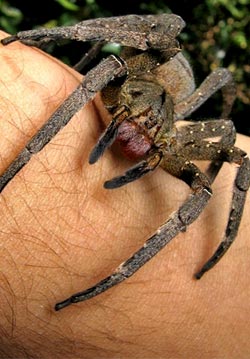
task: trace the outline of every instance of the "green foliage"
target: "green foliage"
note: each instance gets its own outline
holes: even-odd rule
[[[17,31],[18,26],[22,20],[23,16],[21,11],[18,8],[10,6],[10,5],[7,1],[1,0],[0,1],[0,27],[6,31],[12,33]]]
[[[202,73],[206,73],[218,67],[223,66],[229,68],[233,74],[237,84],[237,101],[234,110],[233,116],[239,116],[236,121],[239,125],[238,129],[243,132],[250,134],[250,124],[245,121],[250,111],[250,69],[249,60],[250,38],[250,2],[247,0],[207,0],[193,9],[193,21],[187,27],[184,47],[191,53],[191,58],[195,59],[194,66],[199,68]]]
[[[79,6],[75,4],[75,0],[74,2],[69,0],[54,0],[56,1],[63,7],[67,10],[75,11],[79,10]]]

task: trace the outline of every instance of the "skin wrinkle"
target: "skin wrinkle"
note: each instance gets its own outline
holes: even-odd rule
[[[180,235],[130,280],[99,297],[62,313],[53,313],[53,306],[56,301],[75,290],[82,289],[113,270],[116,265],[134,251],[179,204],[188,192],[187,187],[161,170],[121,190],[109,192],[102,189],[103,181],[123,170],[129,164],[110,151],[94,166],[87,166],[86,158],[98,134],[97,119],[78,114],[79,119],[72,120],[65,131],[54,139],[61,149],[64,140],[66,156],[54,158],[55,144],[49,145],[3,192],[1,227],[19,229],[19,235],[15,239],[15,246],[8,249],[26,261],[23,276],[27,288],[31,278],[31,291],[25,303],[15,292],[17,307],[13,309],[17,322],[18,330],[8,344],[0,345],[0,352],[6,349],[11,357],[73,358],[78,357],[90,358],[133,357],[170,357],[174,358],[202,356],[208,358],[232,355],[235,345],[244,350],[244,354],[249,353],[246,331],[241,321],[237,320],[242,301],[247,306],[249,288],[247,278],[242,274],[247,272],[249,266],[245,252],[239,254],[239,249],[246,246],[246,235],[240,235],[230,251],[220,264],[199,282],[192,281],[192,276],[195,270],[209,254],[205,247],[208,242],[210,251],[215,248],[210,237],[212,222],[205,212],[186,233]],[[68,201],[67,194],[73,197],[77,215],[75,242],[68,242],[68,231],[58,237],[57,229],[49,226],[60,220],[57,211],[63,201]],[[216,193],[221,189],[227,197],[231,193],[232,181],[231,177],[223,191],[221,185],[227,177],[227,170],[219,175],[218,183],[214,187],[213,203],[209,204],[211,213],[217,209]],[[82,167],[74,177],[73,164],[69,173],[58,160],[79,162],[82,155]],[[29,206],[33,212],[42,208],[38,216],[34,217],[28,228],[26,221]],[[75,147],[74,137],[66,135],[76,130],[77,142],[83,130],[83,144]],[[42,228],[39,237],[33,236],[30,230],[37,225],[37,219],[41,222]],[[27,204],[14,206],[16,198],[22,194]],[[26,248],[33,252],[33,263],[22,251]],[[230,323],[236,325],[235,337],[231,338]],[[39,244],[48,250],[42,258]],[[45,218],[42,214],[46,209],[46,204],[51,209]],[[7,244],[7,236],[2,233],[1,243]],[[9,282],[14,290],[15,280],[11,275]],[[71,181],[62,182],[66,175],[71,175]],[[242,223],[241,231],[247,228],[246,220]],[[249,216],[249,209],[245,210],[245,219]],[[241,137],[242,146],[249,146]],[[10,52],[14,45],[3,50]],[[244,318],[246,328],[248,328],[247,318]],[[6,205],[10,208],[10,213],[6,212]],[[94,110],[91,105],[86,112]],[[53,260],[54,268],[48,265]],[[73,191],[66,191],[68,185]],[[242,298],[242,288],[246,288]],[[3,322],[0,316],[0,329]],[[220,335],[215,331],[218,326]],[[146,198],[149,194],[148,207]],[[236,281],[241,274],[241,281]],[[216,321],[222,311],[223,315]]]
[[[40,342],[41,338],[40,336],[38,341]],[[65,338],[63,338],[63,339],[65,343]],[[57,332],[57,334],[58,334],[58,333]]]
[[[6,301],[8,305],[8,307],[10,311],[2,310],[1,310],[3,317],[11,327],[11,330],[7,330],[10,328],[6,328],[6,324],[4,327],[0,327],[1,335],[1,337],[8,337],[8,336],[12,337],[14,332],[15,324],[16,326],[15,309],[15,295],[13,291],[9,281],[6,275],[1,276],[5,279],[0,281],[4,284],[1,284],[1,288],[6,288],[4,292],[10,294],[10,300],[9,298],[5,296]],[[7,285],[7,289],[6,287],[6,283]],[[9,313],[9,318],[8,316]]]

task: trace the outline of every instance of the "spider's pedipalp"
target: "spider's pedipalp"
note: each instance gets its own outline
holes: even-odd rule
[[[125,172],[125,174],[121,176],[118,176],[110,180],[109,180],[104,183],[104,188],[108,189],[112,189],[120,187],[136,180],[140,178],[149,172],[155,170],[159,165],[162,157],[162,153],[158,152],[155,152],[146,159],[137,164]]]
[[[118,109],[113,116],[112,120],[104,132],[99,139],[97,143],[91,152],[89,158],[89,164],[93,164],[101,157],[107,147],[108,148],[113,143],[117,135],[118,128],[123,121],[128,117],[129,113],[125,105],[118,108]]]

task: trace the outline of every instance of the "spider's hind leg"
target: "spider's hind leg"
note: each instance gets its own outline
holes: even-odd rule
[[[223,101],[223,107],[222,111],[221,118],[227,118],[231,111],[234,101],[236,97],[236,88],[231,72],[225,68],[218,68],[211,73],[202,83],[190,96],[179,103],[175,107],[175,120],[186,118],[196,110],[215,93],[220,90],[222,91]]]
[[[219,171],[223,162],[236,163],[240,165],[234,184],[234,188],[232,201],[229,218],[224,238],[222,242],[215,253],[195,276],[198,280],[204,273],[210,269],[217,263],[230,247],[236,237],[240,223],[244,207],[246,196],[250,183],[250,164],[249,159],[244,151],[234,146],[236,133],[232,122],[228,120],[214,120],[197,123],[180,128],[178,132],[180,146],[179,153],[186,158],[190,158],[193,160],[212,160],[211,164],[206,172],[212,183]],[[221,136],[219,142],[213,142],[204,139]]]
[[[82,57],[73,67],[76,71],[80,72],[83,71],[86,66],[99,54],[101,50],[105,43],[105,41],[99,41],[93,45],[92,46],[89,50],[89,51],[85,53]]]
[[[243,211],[247,193],[250,185],[250,162],[248,157],[244,157],[241,166],[239,167],[237,175],[234,184],[234,188],[231,207],[229,217],[228,223],[226,229],[224,238],[213,255],[205,264],[198,273],[195,274],[195,278],[199,279],[219,261],[229,248],[236,237],[240,223]]]
[[[185,161],[185,159],[174,156],[165,157],[162,160],[161,164],[164,169],[184,180],[192,189],[193,193],[176,212],[173,213],[169,218],[145,243],[142,247],[127,260],[121,264],[111,275],[105,278],[91,287],[81,292],[75,294],[63,301],[56,304],[55,308],[56,312],[72,304],[87,300],[96,296],[106,291],[130,277],[170,242],[179,233],[183,231],[186,227],[196,220],[206,205],[211,196],[210,182],[207,178],[193,163]]]

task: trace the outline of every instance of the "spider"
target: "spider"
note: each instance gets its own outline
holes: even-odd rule
[[[159,167],[188,184],[192,191],[191,195],[145,243],[141,248],[115,270],[112,274],[90,288],[86,289],[55,305],[55,310],[59,310],[71,304],[87,300],[105,291],[130,277],[172,240],[180,231],[185,231],[187,226],[197,219],[212,195],[211,185],[225,161],[239,165],[234,184],[230,213],[223,240],[213,255],[195,276],[198,280],[219,261],[235,239],[240,224],[247,192],[250,184],[250,162],[244,151],[234,146],[236,134],[232,121],[228,119],[235,97],[235,88],[231,73],[226,68],[218,68],[209,75],[196,90],[193,73],[189,63],[182,53],[176,38],[186,24],[182,18],[173,14],[139,16],[131,15],[83,21],[73,26],[23,31],[2,40],[3,45],[19,40],[28,45],[40,45],[50,40],[71,39],[82,41],[98,41],[91,50],[76,67],[80,68],[94,57],[105,42],[117,42],[123,46],[120,56],[110,55],[87,73],[83,81],[56,111],[31,140],[2,175],[0,179],[0,187],[1,191],[23,166],[27,164],[33,154],[38,152],[67,124],[74,114],[100,91],[104,104],[112,116],[112,120],[90,153],[89,163],[94,164],[114,141],[118,141],[125,155],[138,162],[123,174],[104,183],[105,189],[114,189],[136,180]],[[222,90],[223,108],[220,118],[178,126],[178,121],[184,119],[191,114],[218,90]],[[204,174],[192,160],[207,160],[211,163]]]

